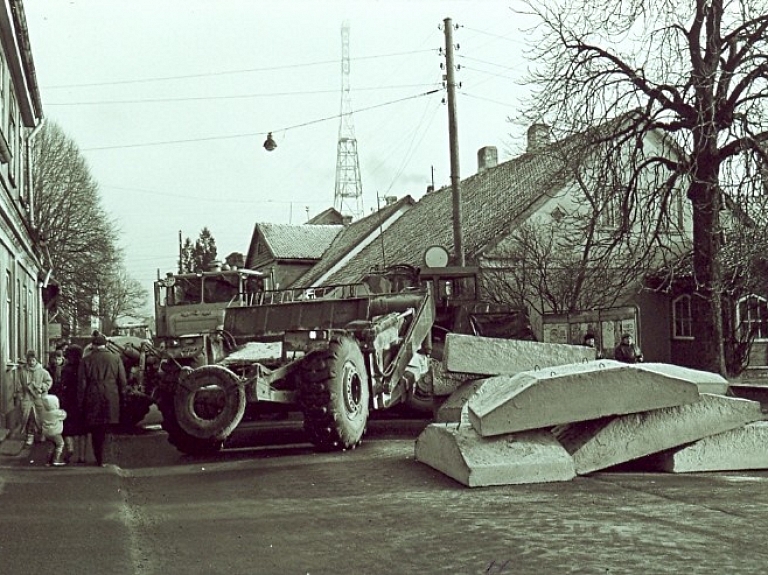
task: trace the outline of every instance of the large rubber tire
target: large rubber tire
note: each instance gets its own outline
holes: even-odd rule
[[[214,439],[200,439],[187,434],[178,424],[176,419],[173,399],[172,395],[168,394],[161,397],[158,402],[158,406],[162,415],[162,420],[161,424],[162,428],[167,434],[168,438],[168,442],[181,452],[193,456],[207,456],[212,455],[220,451],[223,446],[223,441]]]
[[[304,428],[311,442],[321,451],[353,449],[359,444],[366,429],[369,413],[370,387],[363,356],[355,340],[346,336],[330,340],[328,348],[310,353],[302,362],[300,367],[299,400],[304,416]]]
[[[225,440],[242,420],[246,404],[245,391],[237,376],[225,367],[217,365],[209,365],[196,369],[178,382],[174,394],[174,409],[178,425],[191,436],[201,439]]]

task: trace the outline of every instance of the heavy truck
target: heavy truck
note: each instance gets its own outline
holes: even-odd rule
[[[260,291],[250,305],[228,306],[224,311],[223,337],[234,346],[221,360],[182,371],[177,379],[170,378],[157,396],[169,442],[187,454],[210,454],[219,451],[251,410],[296,412],[303,417],[303,427],[309,441],[320,451],[353,449],[361,442],[371,410],[385,410],[405,405],[415,409],[432,410],[436,399],[432,387],[432,363],[440,360],[446,334],[451,332],[525,339],[534,339],[524,310],[478,300],[478,268],[441,267],[420,269],[407,265],[398,265],[369,273],[360,283],[318,287]]]
[[[158,402],[158,393],[164,389],[173,388],[181,373],[222,359],[235,347],[235,343],[226,337],[223,327],[225,308],[251,304],[258,293],[263,291],[267,279],[263,273],[252,270],[215,265],[205,272],[170,274],[154,282],[155,320],[152,339],[134,334],[117,333],[108,337],[108,349],[121,356],[128,380],[121,407],[121,429],[129,432],[147,415],[153,403]],[[77,343],[87,344],[89,340],[82,338]]]

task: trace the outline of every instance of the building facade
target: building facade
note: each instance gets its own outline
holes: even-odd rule
[[[13,394],[18,359],[23,357],[27,349],[35,349],[44,362],[47,349],[47,338],[45,331],[43,294],[51,277],[43,264],[44,241],[36,231],[33,203],[31,152],[31,142],[42,122],[42,108],[22,0],[3,0],[0,11],[0,275],[0,359],[2,366],[0,373],[0,429],[13,429],[18,420],[18,410],[14,408]]]

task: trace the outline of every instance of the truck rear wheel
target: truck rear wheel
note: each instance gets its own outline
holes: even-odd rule
[[[362,353],[353,338],[341,337],[330,341],[328,348],[310,353],[301,364],[299,388],[299,399],[304,416],[304,428],[311,442],[318,448],[324,450],[341,450],[353,448],[360,443],[368,422],[370,393],[368,378]]]
[[[191,436],[203,439],[225,440],[242,420],[246,404],[245,392],[236,375],[228,369],[218,365],[209,365],[198,368],[179,381],[174,392],[174,409],[179,426]]]

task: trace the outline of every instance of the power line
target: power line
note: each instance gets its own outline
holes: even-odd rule
[[[176,140],[169,140],[157,142],[150,142],[138,144],[128,144],[86,148],[82,148],[82,151],[93,151],[114,149],[148,147],[173,144],[186,143],[243,138],[261,136],[271,132],[283,132],[339,118],[341,114],[334,115],[283,128],[260,132],[222,136],[215,136]],[[359,109],[354,113],[359,113],[405,101],[431,95],[440,92],[439,88],[426,92],[406,97]]]
[[[134,100],[114,100],[71,102],[52,103],[46,102],[46,107],[53,106],[107,105],[113,105],[177,102],[190,101],[203,101],[245,99],[268,97],[281,97],[303,95],[314,95],[328,93],[337,93],[339,89],[328,89],[326,90],[296,91],[238,95],[187,97],[142,99]],[[434,83],[423,83],[421,84],[412,84],[378,87],[356,88],[355,91],[379,91],[385,89],[418,88],[421,87],[434,86]]]
[[[129,80],[122,80],[106,82],[100,82],[46,86],[41,87],[45,90],[84,87],[133,84],[185,79],[211,77],[249,73],[280,70],[331,64],[338,64],[338,59],[298,64],[290,64],[279,66],[246,69],[204,73],[149,78]],[[435,51],[427,49],[404,52],[400,52],[378,55],[357,57],[352,60],[362,60],[411,55],[418,53]]]

